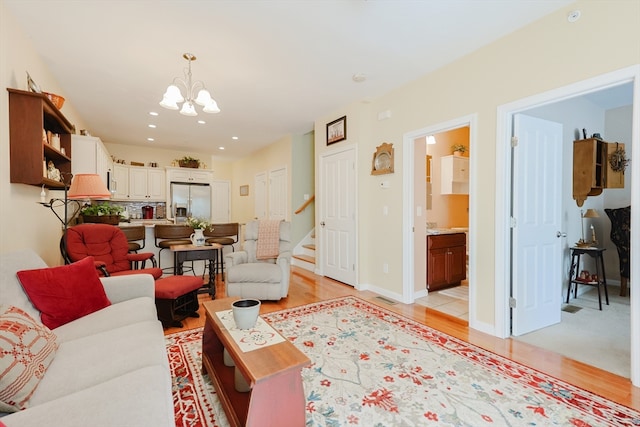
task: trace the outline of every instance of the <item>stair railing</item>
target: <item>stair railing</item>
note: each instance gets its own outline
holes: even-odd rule
[[[313,195],[307,200],[293,213],[298,214],[299,214],[305,210],[308,206],[310,204],[314,201],[315,197],[315,195]]]

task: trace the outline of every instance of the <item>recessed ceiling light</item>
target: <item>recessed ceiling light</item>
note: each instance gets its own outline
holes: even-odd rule
[[[154,124],[149,124],[148,127],[151,128],[156,128],[156,125]]]
[[[239,138],[236,136],[232,136],[233,141],[234,140],[238,140]]]
[[[223,150],[226,148],[222,146],[221,147],[220,145],[219,150]]]
[[[198,120],[197,123],[201,124],[205,124],[206,122],[203,120]]]
[[[158,113],[154,111],[149,112],[149,114],[153,116],[158,116]]]
[[[147,141],[152,142],[154,141],[154,138],[147,138]]]
[[[353,74],[352,79],[355,82],[359,82],[357,83],[363,82],[367,79],[366,78],[365,74],[361,73],[355,73],[357,74]]]

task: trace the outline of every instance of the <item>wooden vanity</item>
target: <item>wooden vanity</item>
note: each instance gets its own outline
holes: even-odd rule
[[[444,233],[442,234],[433,234],[427,235],[427,287],[428,291],[435,291],[446,288],[460,285],[462,280],[466,279],[466,233]]]

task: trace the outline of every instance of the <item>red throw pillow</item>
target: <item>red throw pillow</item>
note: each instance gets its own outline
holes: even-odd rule
[[[73,264],[49,268],[19,271],[17,275],[24,289],[33,304],[41,313],[42,323],[51,329],[55,328],[111,305],[107,297],[95,267],[93,257],[87,257]]]

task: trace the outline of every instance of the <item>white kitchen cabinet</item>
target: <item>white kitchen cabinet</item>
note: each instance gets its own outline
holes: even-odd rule
[[[166,167],[167,175],[167,183],[173,182],[194,183],[211,183],[213,179],[213,171],[204,169],[180,168],[174,168]]]
[[[120,164],[113,164],[113,173],[109,187],[112,193],[112,199],[117,200],[129,200],[129,169],[127,166]]]
[[[165,201],[165,172],[161,169],[156,168],[136,167],[134,166],[129,168],[129,200],[158,201]]]
[[[137,166],[114,165],[114,180],[116,181],[114,199],[119,200],[142,201],[165,201],[165,190],[166,186],[164,170],[157,168],[135,167]]]
[[[108,179],[108,173],[112,168],[113,163],[111,158],[100,138],[88,136],[78,135],[73,134],[71,138],[73,158],[72,167],[72,175],[83,174],[98,174],[102,179],[106,186],[109,186]]]
[[[469,194],[469,158],[460,156],[451,155],[441,157],[441,194]]]

